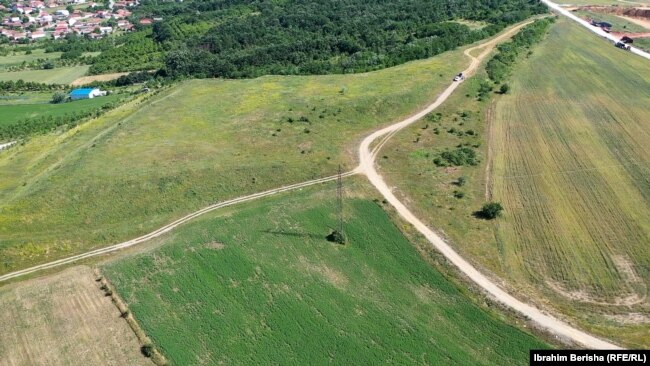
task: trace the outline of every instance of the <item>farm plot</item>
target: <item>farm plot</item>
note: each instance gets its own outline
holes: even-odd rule
[[[647,292],[649,260],[647,245],[650,235],[649,172],[650,69],[646,61],[611,46],[579,27],[561,19],[552,29],[546,40],[525,57],[513,71],[508,94],[496,96],[493,102],[475,100],[483,73],[465,83],[438,111],[395,137],[381,152],[380,169],[406,203],[450,241],[479,267],[502,278],[520,293],[530,294],[543,307],[553,307],[577,320],[584,328],[633,346],[646,348],[650,343]],[[457,166],[438,167],[433,161],[446,151],[458,154],[460,147],[474,148],[476,156]],[[505,207],[504,217],[492,222],[475,217],[476,212],[488,200],[500,201]]]
[[[86,267],[75,267],[43,279],[36,279],[10,285],[0,288],[0,330],[0,366],[26,365],[153,365],[140,352],[140,347],[135,336],[117,309],[98,287],[90,268]]]
[[[187,213],[215,202],[288,184],[334,174],[341,163],[347,168],[355,166],[355,142],[373,128],[404,116],[433,99],[466,61],[461,51],[453,51],[433,58],[367,74],[287,77],[272,76],[249,80],[195,80],[182,82],[143,103],[129,103],[71,131],[32,138],[23,146],[17,146],[0,155],[0,273],[14,269],[131,238],[150,231]]]
[[[580,300],[625,305],[643,304],[650,278],[650,254],[647,249],[650,232],[650,131],[650,65],[644,60],[617,49],[606,48],[600,40],[575,26],[562,22],[553,31],[546,44],[519,70],[512,84],[515,92],[500,99],[495,109],[493,137],[495,198],[504,202],[508,214],[498,228],[498,236],[503,246],[503,260],[508,272],[538,284],[551,286],[561,294]]]
[[[29,118],[37,118],[45,116],[52,116],[54,117],[78,113],[82,113],[86,111],[96,109],[115,101],[121,97],[116,94],[103,97],[58,104],[54,104],[48,103],[47,98],[53,94],[49,93],[42,98],[43,94],[36,95],[26,100],[41,100],[42,102],[33,104],[27,103],[18,103],[7,100],[11,103],[5,103],[5,101],[0,99],[0,113],[3,117],[0,121],[0,126],[6,125],[10,125]]]
[[[13,52],[5,56],[0,56],[0,70],[5,69],[11,66],[21,65],[23,62],[28,63],[41,59],[57,59],[61,57],[62,52],[57,52],[45,53],[43,49],[37,49],[33,50],[31,54],[27,54],[24,51],[20,52]]]
[[[312,188],[290,196],[267,199],[199,219],[164,239],[157,249],[109,264],[103,269],[157,348],[174,364],[379,364],[388,361],[397,364],[459,364],[506,365],[526,363],[529,348],[548,347],[533,337],[503,322],[494,314],[476,306],[420,256],[375,202],[358,198],[345,201],[347,244],[343,246],[326,241],[325,237],[336,222],[334,204],[335,186],[330,184],[326,187]]]
[[[10,72],[0,72],[0,81],[18,80],[22,80],[30,82],[34,82],[56,84],[69,84],[75,80],[85,75],[89,69],[89,65],[83,65],[81,66],[67,67],[39,70],[30,70]]]

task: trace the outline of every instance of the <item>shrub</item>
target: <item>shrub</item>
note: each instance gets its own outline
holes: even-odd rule
[[[510,89],[509,85],[506,83],[505,83],[501,85],[500,89],[500,93],[502,94],[506,94]]]
[[[153,345],[149,344],[145,344],[141,346],[141,352],[145,357],[150,358],[153,356],[153,350],[154,352]]]
[[[454,193],[454,197],[460,199],[464,197],[465,195],[465,193],[461,191],[455,190]]]
[[[57,104],[65,102],[67,98],[67,96],[65,93],[61,92],[55,92],[52,97],[51,103]]]
[[[442,152],[438,158],[434,159],[434,163],[438,166],[468,166],[466,165],[474,166],[478,164],[476,153],[472,148],[466,147],[459,147],[454,150]]]
[[[333,230],[326,238],[328,241],[333,242],[340,244],[345,244],[346,240],[345,234],[337,230]]]
[[[483,205],[481,210],[478,213],[479,216],[485,219],[490,220],[494,219],[500,216],[502,211],[503,211],[503,208],[501,204],[497,202],[490,202]]]

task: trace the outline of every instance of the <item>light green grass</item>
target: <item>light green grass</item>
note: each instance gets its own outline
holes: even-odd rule
[[[634,46],[650,52],[650,38],[638,38],[634,40]]]
[[[55,117],[99,108],[116,100],[119,99],[120,95],[115,94],[104,97],[100,97],[91,99],[74,101],[58,104],[45,103],[33,104],[28,104],[0,105],[0,113],[3,117],[0,121],[0,126],[13,124],[29,118],[35,118],[49,115]]]
[[[544,42],[518,64],[509,83],[512,91],[506,96],[497,96],[494,104],[465,97],[466,92],[475,95],[477,80],[468,80],[440,110],[440,121],[425,120],[396,137],[380,154],[388,157],[380,163],[390,184],[396,186],[417,213],[454,243],[457,248],[479,266],[504,278],[521,293],[536,298],[541,306],[553,306],[576,319],[586,328],[636,347],[647,347],[650,342],[650,331],[645,323],[633,320],[633,314],[648,314],[647,303],[636,301],[645,298],[650,274],[647,245],[650,234],[649,133],[650,109],[650,68],[647,61],[611,46],[579,26],[560,20]],[[438,168],[431,162],[436,153],[463,143],[478,144],[481,163],[477,167]],[[472,216],[486,200],[486,165],[488,154],[486,136],[491,139],[494,162],[489,199],[501,202],[505,207],[504,216],[492,223]],[[450,128],[479,131],[480,138],[447,133]],[[453,184],[461,175],[469,182],[462,188]],[[454,198],[454,190],[466,193],[463,199]],[[460,117],[465,110],[470,117]],[[486,121],[493,123],[490,132]]]
[[[62,53],[60,52],[45,53],[45,49],[36,49],[32,51],[32,54],[26,54],[24,51],[12,53],[6,56],[0,56],[0,70],[1,70],[10,66],[16,66],[21,64],[24,62],[30,63],[39,59],[59,59]]]
[[[613,14],[608,14],[593,12],[591,11],[582,10],[573,12],[575,15],[585,19],[594,19],[598,21],[604,21],[612,24],[612,28],[611,28],[613,32],[627,32],[640,33],[649,32],[650,30],[642,26],[617,16]]]
[[[334,174],[341,163],[348,170],[356,164],[356,143],[374,128],[406,116],[431,101],[468,61],[459,50],[428,59],[372,73],[351,75],[267,77],[251,80],[192,80],[171,88],[144,104],[129,104],[79,128],[61,135],[42,136],[0,154],[0,272],[125,240],[150,231],[183,215],[212,203],[292,183]]]
[[[333,364],[362,365],[390,363],[396,364],[463,365],[523,365],[527,363],[529,349],[547,346],[474,305],[419,255],[376,203],[361,199],[345,200],[347,244],[343,246],[325,241],[329,226],[335,225],[335,187],[331,184],[288,196],[254,203],[220,214],[212,214],[186,226],[162,241],[160,248],[110,264],[103,271],[126,301],[132,313],[155,344],[173,364]]]
[[[559,296],[580,299],[583,303],[602,302],[629,304],[633,309],[647,313],[647,286],[650,280],[650,253],[647,246],[650,235],[650,108],[650,65],[646,60],[617,49],[612,49],[577,26],[561,23],[553,31],[548,41],[517,74],[512,84],[514,93],[499,100],[494,116],[494,176],[495,198],[503,202],[508,213],[498,227],[497,234],[503,246],[502,258],[506,270],[512,277],[525,279],[538,286],[549,286]],[[650,333],[647,326],[642,336],[646,345],[650,343]],[[630,311],[625,306],[609,310]]]
[[[56,84],[68,84],[80,77],[84,76],[87,72],[89,68],[88,64],[79,66],[66,67],[44,70],[30,70],[11,72],[0,72],[0,81],[17,80],[21,80],[33,82]]]

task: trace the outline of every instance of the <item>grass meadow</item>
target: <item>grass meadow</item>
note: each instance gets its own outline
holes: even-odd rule
[[[128,304],[130,310],[156,346],[172,364],[348,364],[523,365],[528,361],[528,349],[549,347],[533,337],[505,323],[490,311],[476,306],[426,261],[405,238],[377,203],[360,198],[345,199],[344,211],[348,243],[342,246],[324,240],[330,228],[336,224],[334,184],[260,201],[206,216],[189,224],[162,240],[157,249],[108,264],[102,270]]]
[[[368,74],[316,76],[270,76],[249,80],[194,80],[183,82],[142,103],[135,101],[109,112],[103,116],[65,133],[34,137],[24,144],[0,153],[0,273],[127,239],[148,232],[185,214],[215,202],[288,184],[334,174],[341,163],[347,170],[356,164],[356,143],[372,129],[405,116],[433,99],[467,61],[460,50]]]
[[[55,116],[61,116],[99,108],[120,98],[117,94],[107,96],[84,100],[73,101],[59,104],[52,104],[48,102],[54,92],[50,93],[39,93],[35,95],[30,95],[25,99],[21,99],[20,103],[13,99],[0,100],[0,113],[3,117],[0,121],[0,126],[13,124],[26,119],[40,117],[48,115]]]
[[[34,49],[31,54],[27,54],[23,51],[19,52],[14,52],[8,55],[4,56],[0,56],[0,70],[7,68],[11,66],[19,66],[24,62],[29,63],[35,61],[39,59],[59,59],[62,53],[58,52],[45,53],[45,49]]]
[[[18,80],[22,80],[30,82],[35,82],[51,84],[69,84],[73,81],[85,75],[89,69],[89,65],[80,65],[82,66],[63,67],[51,69],[35,70],[29,70],[9,72],[0,72],[0,81]]]
[[[547,38],[519,63],[508,82],[512,90],[507,95],[495,95],[492,101],[476,101],[478,80],[469,79],[439,111],[440,116],[432,116],[400,134],[384,148],[380,167],[410,206],[450,240],[479,267],[500,277],[543,307],[553,307],[570,316],[588,329],[632,346],[647,347],[650,343],[647,295],[650,261],[647,246],[650,235],[650,177],[648,169],[650,138],[648,130],[650,95],[650,68],[645,60],[615,48],[576,25],[561,19],[551,30]],[[475,166],[437,167],[431,162],[441,151],[454,148],[460,144],[477,146],[479,164]],[[503,217],[492,222],[476,218],[474,214],[486,200],[500,201],[505,208]],[[465,177],[465,184],[457,184],[460,177]]]

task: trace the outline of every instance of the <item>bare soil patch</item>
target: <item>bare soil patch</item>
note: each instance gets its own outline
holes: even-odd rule
[[[3,331],[0,337],[0,365],[137,365],[152,365],[149,361],[141,355],[138,340],[113,303],[99,288],[91,269],[85,266],[77,266],[55,275],[13,284],[0,288],[0,327]]]
[[[124,72],[120,73],[116,73],[96,75],[87,76],[81,77],[75,80],[70,84],[73,86],[78,86],[83,85],[97,81],[110,81],[119,78],[120,76],[127,75],[129,72]]]

